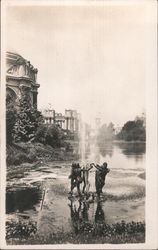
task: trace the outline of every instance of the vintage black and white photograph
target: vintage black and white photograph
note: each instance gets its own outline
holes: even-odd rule
[[[148,14],[150,7],[149,1],[70,1],[14,1],[7,1],[5,8],[5,97],[6,178],[5,191],[5,241],[7,246],[25,245],[26,246],[71,244],[75,245],[90,244],[127,244],[146,243],[146,175],[149,167],[154,169],[155,163],[146,164],[147,116],[147,87],[150,76],[148,70],[152,66],[148,57],[152,46],[149,42],[150,34],[152,35],[152,11]]]

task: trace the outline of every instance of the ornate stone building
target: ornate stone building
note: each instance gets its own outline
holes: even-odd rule
[[[50,109],[46,109],[42,111],[42,114],[44,118],[44,123],[47,124],[55,124],[55,110],[48,108]]]
[[[80,116],[77,112],[76,110],[65,110],[65,115],[63,115],[60,113],[56,113],[55,110],[51,109],[46,109],[41,113],[43,113],[45,124],[58,124],[63,130],[72,132],[73,133],[78,133],[80,128]]]
[[[76,110],[65,110],[65,128],[66,130],[70,130],[71,132],[78,131],[79,129],[79,121],[80,123],[79,115]]]
[[[28,61],[18,54],[17,53],[7,52],[6,57],[6,71],[7,69],[6,76],[6,90],[7,98],[11,100],[16,104],[14,105],[18,104],[18,102],[22,94],[23,93],[27,93],[29,96],[31,105],[36,105],[37,107],[37,99],[38,89],[40,86],[37,82],[37,74],[38,70],[31,65],[30,61]]]

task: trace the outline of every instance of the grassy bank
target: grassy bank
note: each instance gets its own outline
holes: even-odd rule
[[[13,145],[7,145],[7,166],[14,165],[19,165],[26,162],[31,163],[35,163],[36,161],[43,160],[49,161],[50,160],[57,160],[64,161],[71,160],[79,158],[78,157],[77,153],[74,151],[73,147],[70,142],[65,144],[65,147],[59,148],[54,148],[49,145],[45,145],[40,143],[24,143],[20,142],[22,143],[11,144]]]
[[[145,243],[145,223],[140,222],[136,222],[126,223],[123,220],[122,222],[109,225],[105,223],[99,223],[91,224],[93,223],[84,222],[78,227],[75,228],[75,232],[67,232],[69,233],[60,232],[56,234],[55,233],[49,234],[51,235],[40,236],[36,234],[36,226],[30,223],[26,224],[11,225],[11,224],[7,225],[8,230],[6,238],[8,244],[63,244],[71,243],[69,244],[96,244],[109,243],[113,244],[132,243]]]

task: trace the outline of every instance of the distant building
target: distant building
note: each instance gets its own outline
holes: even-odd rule
[[[79,129],[79,117],[80,119],[79,115],[76,110],[65,110],[65,128],[66,130],[70,130],[71,132],[78,131]]]
[[[74,133],[78,133],[80,128],[80,117],[79,112],[78,114],[76,110],[65,110],[65,114],[63,115],[60,113],[56,113],[55,110],[51,109],[46,109],[42,112],[44,119],[44,123],[47,124],[56,124],[60,126],[63,130],[68,131]]]
[[[65,116],[64,116],[60,113],[55,113],[55,124],[59,125],[62,129],[66,129],[65,124]]]
[[[6,75],[6,89],[7,99],[11,100],[12,101],[16,104],[18,104],[18,102],[21,97],[22,93],[26,93],[29,95],[30,99],[30,103],[37,106],[37,101],[38,89],[40,86],[37,82],[37,74],[38,70],[31,65],[30,61],[28,61],[18,54],[17,53],[7,52],[6,55],[6,66],[7,70]]]

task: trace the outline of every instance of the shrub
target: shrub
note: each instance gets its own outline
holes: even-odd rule
[[[53,124],[48,126],[43,124],[37,129],[36,137],[36,141],[46,144],[50,145],[51,146],[56,148],[57,147],[61,147],[63,143],[64,138],[64,134],[61,128]]]
[[[13,154],[15,155],[9,156],[9,159],[7,156],[7,162],[8,164],[12,162],[12,165],[18,165],[24,162],[27,162],[28,160],[28,155],[26,153],[22,152],[18,152],[18,153]],[[9,161],[11,162],[8,162]]]
[[[32,107],[30,103],[29,96],[25,94],[23,94],[20,100],[19,105],[19,110],[17,116],[16,122],[14,128],[14,137],[15,141],[23,141],[25,142],[34,140],[37,129],[42,122],[43,120],[41,113],[35,108],[37,107]]]
[[[31,163],[37,160],[36,154],[34,152],[30,152],[28,155],[28,162]]]
[[[30,151],[29,149],[25,150],[27,152],[22,151],[24,150],[17,149],[19,150],[15,149],[12,145],[12,147],[7,148],[7,156],[6,161],[8,166],[11,165],[18,165],[22,163],[27,162],[31,163],[35,161],[37,158],[35,152]]]

